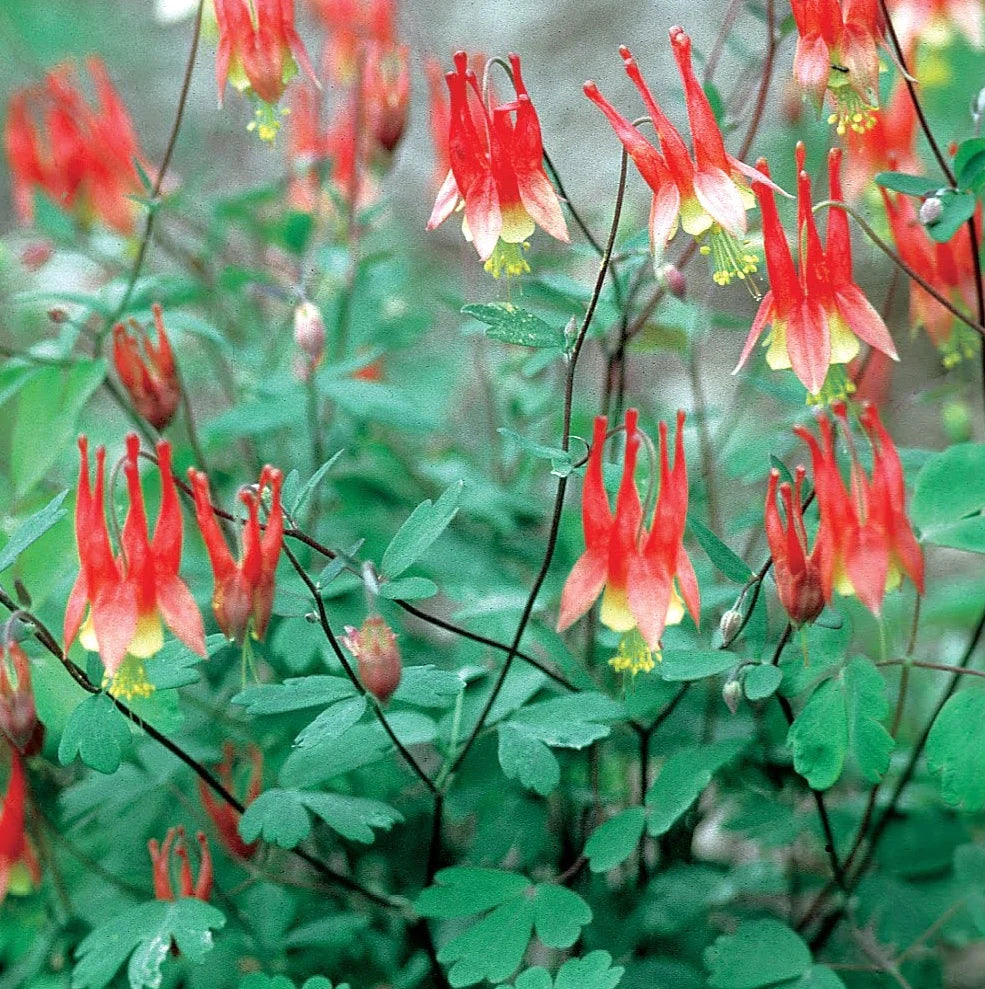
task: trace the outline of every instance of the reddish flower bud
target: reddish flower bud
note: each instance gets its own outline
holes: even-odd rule
[[[13,884],[22,885],[26,876],[35,887],[40,881],[40,865],[26,834],[25,811],[27,787],[22,758],[16,749],[11,748],[11,766],[7,789],[0,811],[0,905]]]
[[[152,308],[157,335],[156,348],[146,332],[135,320],[130,320],[129,329],[118,323],[114,328],[113,358],[117,373],[131,399],[138,414],[157,429],[162,430],[170,423],[179,405],[181,392],[169,339],[165,330],[161,306],[155,303]]]
[[[155,898],[164,901],[172,901],[182,897],[191,897],[207,902],[211,894],[213,883],[213,867],[207,839],[203,832],[197,832],[196,838],[200,851],[200,858],[197,878],[193,879],[184,828],[180,826],[169,829],[162,844],[152,837],[148,842],[148,849],[152,863]],[[178,894],[175,893],[172,877],[174,859],[177,859]]]
[[[384,704],[397,688],[400,682],[402,670],[401,658],[395,634],[384,619],[377,615],[368,616],[359,629],[347,625],[341,641],[357,660],[360,679],[367,691]]]
[[[6,735],[12,745],[27,757],[40,752],[44,736],[44,726],[38,721],[31,681],[30,665],[27,656],[16,642],[11,642],[6,648],[0,643],[0,734]]]
[[[193,487],[196,516],[214,572],[213,612],[223,633],[241,645],[249,628],[254,639],[263,639],[272,610],[276,566],[281,549],[283,533],[283,512],[281,502],[282,471],[268,465],[262,469],[258,485],[240,493],[240,498],[249,513],[243,532],[242,553],[239,562],[234,561],[217,521],[211,504],[207,475],[190,467],[188,475]],[[261,536],[259,506],[264,488],[270,488],[271,500],[267,522]]]
[[[305,301],[296,307],[294,313],[294,338],[296,345],[316,362],[321,360],[324,350],[326,335],[325,325],[319,308],[309,301]]]
[[[240,814],[226,802],[217,798],[210,787],[199,779],[199,790],[202,804],[215,825],[222,843],[231,854],[239,858],[250,859],[258,848],[259,842],[245,843],[238,833]],[[255,744],[247,747],[249,768],[242,802],[248,805],[258,798],[262,789],[263,753]],[[232,743],[226,742],[223,748],[223,759],[218,768],[218,777],[228,791],[236,793],[233,771],[236,753]]]
[[[370,43],[366,47],[362,73],[362,98],[367,127],[375,144],[386,153],[391,154],[400,142],[407,122],[410,90],[410,76],[407,46]]]
[[[25,246],[21,254],[21,262],[28,271],[36,272],[50,260],[54,252],[53,246],[49,240],[33,241]]]

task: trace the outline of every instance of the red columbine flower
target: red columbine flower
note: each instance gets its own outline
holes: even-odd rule
[[[372,42],[365,46],[361,85],[364,127],[375,151],[391,156],[403,136],[408,116],[410,87],[409,48],[405,45]]]
[[[692,68],[690,37],[679,27],[670,28],[671,45],[684,86],[689,123],[694,143],[693,158],[678,130],[670,123],[651,93],[628,47],[619,48],[627,74],[638,90],[659,137],[660,151],[603,97],[594,82],[585,82],[584,93],[601,109],[654,194],[650,217],[651,245],[656,258],[661,258],[667,242],[673,237],[679,224],[700,242],[702,253],[711,254],[716,284],[727,285],[734,277],[743,280],[755,271],[757,258],[745,243],[746,211],[754,205],[748,179],[761,184],[770,182],[766,176],[728,154],[709,102]]]
[[[217,798],[211,789],[200,778],[199,791],[203,806],[215,825],[222,843],[231,854],[238,858],[249,859],[255,852],[260,842],[247,843],[239,836],[238,828],[240,814],[226,802]],[[258,798],[262,790],[263,752],[256,746],[251,744],[247,749],[249,769],[242,802],[248,805]],[[226,742],[223,747],[223,758],[218,770],[219,779],[229,792],[236,792],[233,776],[234,763],[236,754],[232,743]]]
[[[769,324],[767,363],[773,369],[792,368],[809,393],[809,401],[822,402],[844,394],[849,385],[843,370],[835,367],[849,363],[859,352],[859,339],[897,360],[897,354],[885,323],[853,280],[851,247],[847,216],[843,210],[829,209],[826,246],[822,246],[811,206],[811,182],[804,169],[805,153],[802,142],[797,146],[798,180],[798,275],[779,219],[772,190],[758,184],[755,191],[761,208],[767,269],[770,277],[770,290],[763,298],[735,371],[743,366],[764,329]],[[831,198],[841,199],[840,170],[841,149],[833,149],[829,155],[829,186]],[[768,174],[767,164],[761,159],[757,166]]]
[[[686,606],[697,624],[700,610],[697,582],[683,543],[688,498],[687,477],[682,441],[684,412],[678,413],[674,465],[669,467],[666,423],[660,422],[660,489],[649,534],[643,524],[643,511],[634,476],[641,438],[636,409],[629,409],[625,417],[626,448],[622,478],[613,515],[602,480],[602,459],[608,420],[603,415],[595,420],[593,440],[584,482],[582,510],[586,549],[575,565],[563,589],[557,628],[562,632],[585,614],[603,592],[600,620],[611,629],[624,633],[617,655],[611,662],[616,670],[634,672],[653,669],[653,653],[658,653],[664,626],[680,623]]]
[[[27,789],[22,757],[16,749],[10,748],[11,767],[6,794],[0,812],[0,905],[11,888],[23,893],[40,882],[40,865],[27,836],[25,820],[25,808]]]
[[[15,207],[22,222],[30,223],[33,218],[33,195],[40,190],[85,225],[97,220],[123,235],[133,233],[136,205],[131,198],[144,192],[134,161],[144,162],[129,115],[101,60],[91,57],[86,64],[95,86],[98,103],[96,109],[89,105],[76,86],[73,69],[65,64],[49,72],[43,85],[19,90],[12,96],[8,109],[4,139],[11,174]]]
[[[16,749],[28,757],[40,751],[44,737],[44,726],[38,721],[31,681],[30,664],[28,658],[18,643],[12,641],[6,647],[0,641],[0,734],[4,735]]]
[[[827,90],[835,109],[828,119],[840,135],[849,129],[860,132],[873,125],[872,111],[878,107],[878,83],[879,61],[877,47],[883,33],[878,0],[790,0],[799,36],[794,61],[794,76],[802,88],[820,108]]]
[[[301,67],[317,86],[317,79],[306,50],[294,26],[294,0],[214,0],[218,29],[218,45],[216,61],[216,74],[221,104],[227,80],[239,91],[254,93],[260,103],[250,129],[257,129],[262,140],[273,141],[281,124],[274,109],[287,85]]]
[[[134,320],[130,320],[129,329],[122,324],[117,324],[113,330],[113,358],[117,373],[131,399],[138,414],[157,429],[162,430],[171,422],[179,404],[181,392],[170,342],[166,333],[161,306],[155,303],[152,308],[157,335],[157,346],[152,342],[146,330]]]
[[[395,635],[385,619],[378,615],[369,615],[360,628],[346,625],[342,642],[357,660],[359,676],[363,685],[377,700],[386,703],[399,685],[402,672],[401,658]]]
[[[902,259],[928,283],[943,295],[970,312],[976,311],[975,272],[967,227],[963,226],[946,244],[933,241],[920,221],[913,201],[905,195],[891,195],[885,188],[881,190],[894,241]],[[953,367],[964,357],[974,356],[979,345],[977,334],[963,323],[915,281],[910,280],[910,322],[913,328],[922,326],[940,352],[945,367]]]
[[[530,269],[522,254],[525,243],[537,226],[565,244],[569,238],[557,195],[546,175],[543,164],[543,146],[539,120],[522,78],[519,55],[509,55],[516,100],[499,105],[490,90],[487,104],[483,102],[475,72],[469,66],[468,54],[461,50],[454,55],[455,70],[445,75],[450,95],[450,120],[448,143],[451,172],[437,198],[426,229],[434,229],[460,205],[464,204],[463,232],[494,277],[522,274]],[[480,114],[474,114],[474,106],[482,107]],[[470,91],[478,101],[470,103]]]
[[[840,401],[831,406],[840,423],[852,461],[849,487],[844,486],[834,449],[834,428],[826,415],[819,415],[820,443],[806,427],[795,427],[795,432],[810,445],[820,517],[817,541],[820,555],[822,588],[829,603],[835,590],[844,595],[855,595],[878,618],[885,592],[899,586],[905,571],[922,595],[924,588],[923,556],[906,516],[904,478],[898,454],[874,407],[865,404],[859,418],[872,446],[873,464],[871,477],[867,477],[860,464],[848,424],[845,406]]]
[[[310,5],[329,32],[325,47],[325,61],[329,76],[333,81],[343,85],[350,85],[358,74],[358,59],[360,46],[367,42],[392,46],[396,40],[396,0],[310,0]]]
[[[161,482],[161,505],[152,540],[148,541],[147,522],[138,468],[139,437],[127,435],[124,468],[130,504],[122,530],[119,556],[114,559],[104,513],[104,447],[97,448],[95,490],[90,487],[87,437],[79,437],[81,461],[76,508],[76,533],[81,569],[67,604],[63,630],[66,651],[78,634],[85,649],[99,652],[106,671],[106,682],[114,694],[147,696],[152,690],[139,661],[155,655],[163,645],[161,619],[187,647],[201,656],[206,656],[203,621],[189,589],[179,577],[182,533],[182,519],[171,467],[171,446],[163,440],[156,445]]]
[[[242,553],[238,564],[233,558],[217,522],[211,505],[207,475],[190,467],[189,478],[193,487],[196,515],[214,573],[213,611],[220,628],[227,637],[242,645],[248,629],[256,640],[263,640],[272,610],[276,566],[281,549],[283,533],[283,512],[281,504],[281,489],[283,476],[280,470],[267,465],[262,469],[258,486],[240,492],[240,499],[247,508],[248,516],[243,532]],[[271,493],[271,502],[265,530],[260,534],[259,507],[263,492],[268,486]]]
[[[781,603],[795,626],[813,622],[825,606],[821,575],[819,541],[815,543],[814,550],[809,552],[807,534],[804,526],[802,510],[802,488],[806,470],[802,465],[796,468],[794,489],[786,482],[779,486],[787,518],[785,524],[781,518],[776,499],[779,471],[775,469],[771,471],[765,506],[765,527],[773,563],[773,571]]]
[[[950,40],[954,28],[961,32],[973,47],[982,48],[985,43],[982,27],[983,13],[981,0],[889,0],[888,5],[898,39],[904,50],[909,50],[918,42],[922,41],[939,46]]]
[[[207,903],[211,894],[213,883],[213,867],[207,839],[203,832],[197,832],[196,838],[200,851],[198,877],[193,880],[184,827],[170,827],[162,844],[152,837],[148,842],[148,849],[152,863],[154,892],[157,900],[173,901],[181,897],[195,898]],[[176,895],[172,880],[173,858],[178,858],[178,890]]]

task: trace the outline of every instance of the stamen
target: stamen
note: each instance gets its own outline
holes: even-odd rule
[[[711,257],[713,269],[713,281],[720,286],[729,285],[734,278],[744,282],[754,298],[759,299],[761,294],[756,280],[750,277],[758,270],[759,258],[748,243],[725,230],[715,222],[705,236],[705,242],[699,248],[701,254]]]
[[[484,269],[498,279],[505,273],[507,278],[529,273],[531,269],[523,255],[523,251],[529,250],[529,242],[517,243],[509,243],[499,239],[493,252],[485,263]]]
[[[830,366],[823,385],[819,392],[815,395],[808,393],[806,401],[806,405],[822,407],[836,401],[846,399],[856,391],[856,385],[848,376],[845,365],[838,364]]]
[[[654,651],[649,648],[638,629],[634,628],[624,634],[620,640],[616,655],[608,661],[616,672],[628,673],[635,677],[640,671],[648,673],[654,669],[655,663],[661,661],[662,657],[659,650]]]
[[[140,659],[128,654],[114,676],[110,676],[108,672],[103,673],[102,688],[115,697],[121,697],[128,701],[135,697],[142,698],[149,698],[156,688],[148,679],[144,665]]]
[[[972,359],[977,355],[980,344],[977,334],[965,325],[956,322],[949,337],[940,347],[942,361],[944,368],[949,370],[957,366],[965,359]]]
[[[248,124],[247,129],[250,132],[256,131],[260,139],[266,143],[273,145],[281,127],[283,117],[289,115],[291,111],[288,107],[273,106],[261,101],[256,108],[253,121]]]
[[[877,109],[861,96],[851,83],[848,76],[833,73],[829,81],[829,92],[836,109],[826,118],[829,124],[835,125],[836,133],[843,137],[848,130],[861,135],[874,127],[877,121]]]

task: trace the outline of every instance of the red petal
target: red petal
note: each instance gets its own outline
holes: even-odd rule
[[[204,627],[201,615],[195,601],[186,585],[176,576],[171,577],[159,577],[157,585],[157,607],[164,621],[172,631],[187,647],[200,656],[206,656]]]
[[[736,184],[724,170],[709,167],[697,172],[694,176],[693,183],[696,196],[705,210],[726,231],[736,236],[742,236],[746,230],[746,212]]]
[[[635,552],[629,559],[627,582],[627,592],[630,610],[636,620],[640,633],[651,650],[657,650],[665,627],[667,612],[670,604],[672,584],[671,575],[662,567],[654,566],[653,561]]]
[[[821,306],[807,298],[802,304],[793,308],[786,329],[786,344],[792,367],[796,375],[812,395],[818,394],[823,386],[829,366],[830,356],[830,341],[827,320]]]
[[[841,287],[835,289],[835,300],[838,308],[850,330],[866,343],[885,354],[894,360],[898,360],[898,355],[890,333],[878,311],[872,306],[857,285],[853,284],[846,285],[842,283]]]
[[[568,577],[562,592],[557,628],[560,633],[571,626],[591,608],[605,585],[607,574],[607,561],[605,556],[586,552],[579,558]]]

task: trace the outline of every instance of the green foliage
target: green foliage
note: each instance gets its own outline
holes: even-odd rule
[[[631,807],[609,819],[593,831],[586,843],[584,852],[589,861],[589,867],[594,872],[605,872],[619,865],[627,859],[637,847],[646,822],[646,810],[640,807]]]
[[[252,973],[240,980],[238,989],[296,989],[296,985],[293,981],[282,975],[268,976],[261,973]],[[333,989],[331,981],[323,976],[314,976],[306,980],[301,986],[301,989]],[[348,983],[344,983],[335,987],[335,989],[349,989]]]
[[[221,912],[209,904],[193,899],[182,899],[174,902],[154,901],[133,907],[96,928],[80,944],[76,952],[77,962],[72,975],[72,989],[101,989],[109,984],[128,957],[127,978],[130,989],[155,989],[161,985],[162,967],[172,951],[173,944],[190,963],[199,963],[213,947],[213,931],[224,927],[226,919]]]
[[[953,446],[942,452],[931,456],[918,475],[911,510],[912,521],[920,528],[923,540],[941,546],[981,553],[985,552],[985,496],[980,481],[985,474],[985,445],[968,443]]]
[[[612,958],[606,951],[594,951],[582,958],[571,958],[562,964],[553,980],[547,970],[541,967],[528,968],[518,976],[513,984],[516,989],[579,989],[615,989],[622,977],[624,970],[621,966],[612,966]]]
[[[752,571],[744,561],[738,556],[704,524],[696,519],[693,514],[688,514],[688,527],[711,561],[722,574],[737,583],[744,584],[752,575]]]
[[[68,492],[65,490],[56,495],[46,506],[26,519],[13,533],[0,551],[0,573],[10,567],[24,550],[39,539],[67,514],[61,506]]]
[[[504,342],[527,347],[561,350],[564,346],[564,332],[553,327],[532,313],[508,303],[466,305],[462,308],[462,312],[487,325],[486,333],[489,337]]]
[[[928,766],[932,772],[939,774],[941,794],[947,804],[969,811],[977,811],[985,807],[985,686],[976,683],[949,698],[932,726],[926,748]]]
[[[428,499],[418,505],[393,538],[383,555],[381,569],[383,575],[390,579],[396,578],[420,558],[450,524],[458,510],[458,503],[463,487],[463,482],[458,482],[447,489],[435,503]]]
[[[119,769],[124,751],[130,744],[130,732],[127,722],[107,694],[95,694],[87,697],[76,706],[63,730],[58,748],[58,758],[62,765],[67,765],[78,756],[84,764],[101,773],[112,774]]]
[[[786,987],[811,985],[800,981],[809,974],[812,964],[811,953],[802,938],[785,925],[775,920],[746,921],[733,935],[722,935],[705,952],[705,962],[710,972],[708,984],[711,989],[754,989],[781,984]]]

